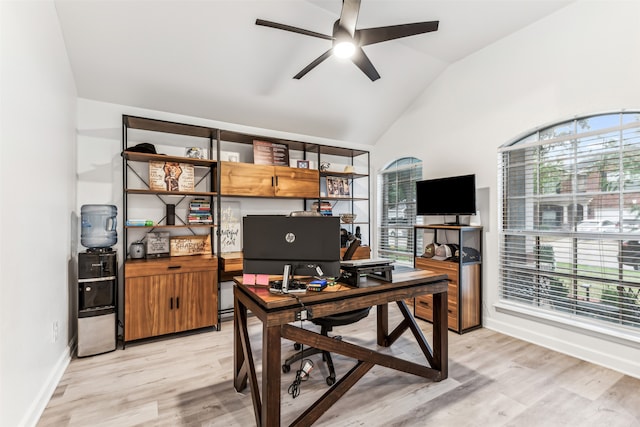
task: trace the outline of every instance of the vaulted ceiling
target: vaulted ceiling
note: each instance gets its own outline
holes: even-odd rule
[[[330,35],[333,24],[340,16],[342,0],[301,0],[99,1],[57,0],[55,4],[75,79],[79,97],[280,131],[363,144],[374,144],[379,137],[448,66],[571,3],[565,0],[362,0],[357,29],[434,20],[440,21],[439,31],[367,46],[363,49],[382,77],[373,83],[352,62],[330,57],[298,81],[291,78],[331,46],[331,41],[255,25],[259,18]]]

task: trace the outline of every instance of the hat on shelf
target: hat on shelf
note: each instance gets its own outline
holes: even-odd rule
[[[149,143],[140,143],[132,147],[126,149],[126,151],[135,152],[154,154],[157,154],[156,150],[154,145]]]
[[[451,249],[449,245],[443,244],[444,245],[440,245],[436,248],[435,253],[432,259],[437,260],[445,260],[453,256]]]
[[[429,243],[425,248],[425,250],[422,256],[427,258],[431,258],[435,255],[436,251],[436,250],[439,245],[438,245],[434,243]]]
[[[462,250],[462,261],[465,262],[479,261],[481,257],[479,251],[474,248],[470,247],[463,247]],[[455,255],[455,257],[459,259],[460,255],[460,250],[456,250]]]

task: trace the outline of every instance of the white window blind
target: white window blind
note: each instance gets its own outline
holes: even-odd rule
[[[577,320],[586,325],[596,323],[611,330],[621,328],[640,338],[640,112],[588,116],[544,128],[500,149],[499,160],[500,197],[502,204],[500,223],[500,258],[499,291],[502,300]]]
[[[422,163],[418,158],[406,157],[393,162],[378,175],[378,202],[379,233],[378,252],[381,257],[393,259],[398,262],[413,265],[413,226],[416,222],[416,194],[415,183],[422,178]]]

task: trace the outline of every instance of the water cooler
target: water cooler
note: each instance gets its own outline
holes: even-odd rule
[[[78,357],[84,357],[116,350],[117,324],[117,252],[110,247],[117,242],[115,227],[115,206],[109,205],[83,205],[82,210],[82,223],[81,244],[89,249],[79,254],[78,259],[78,338],[77,353]]]

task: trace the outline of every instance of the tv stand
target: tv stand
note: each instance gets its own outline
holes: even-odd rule
[[[460,215],[455,215],[456,219],[454,222],[445,222],[444,225],[449,225],[458,226],[463,225],[460,221]]]
[[[455,216],[456,218],[454,222],[444,222],[443,225],[458,226],[469,226],[471,222],[471,214],[467,215],[463,215],[457,214]],[[465,224],[460,221],[460,217],[462,216],[467,216],[470,218],[469,219],[468,223]]]
[[[447,274],[449,280],[448,297],[448,325],[451,330],[461,334],[482,326],[482,226],[435,225],[414,225],[414,234],[415,250],[414,267],[442,274]],[[423,256],[423,250],[428,243],[443,244],[450,243],[459,245],[458,256],[445,260],[437,260]],[[415,298],[414,312],[416,317],[429,321],[433,321],[434,314],[432,296],[424,295]]]

